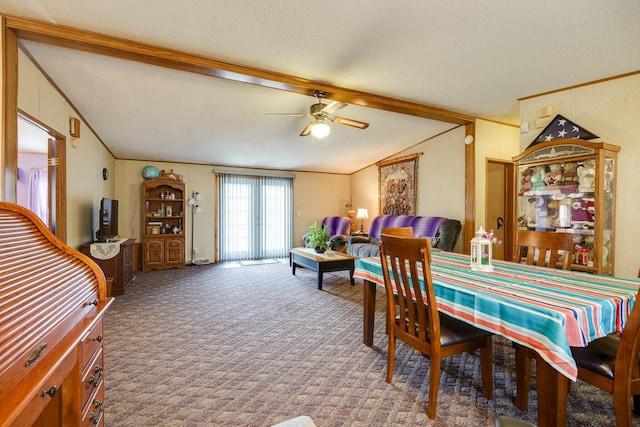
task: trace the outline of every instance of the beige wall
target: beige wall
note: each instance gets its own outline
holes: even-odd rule
[[[112,177],[116,176],[114,172],[115,160],[84,122],[81,123],[81,137],[77,148],[71,148],[69,129],[69,117],[80,117],[59,93],[47,80],[29,59],[20,50],[19,64],[18,108],[36,118],[45,125],[66,137],[67,150],[67,243],[75,248],[93,238],[93,231],[97,230],[99,203],[102,197],[114,197],[115,184],[113,177],[105,182],[102,178],[103,167],[109,169]]]
[[[464,223],[465,212],[464,189],[464,127],[457,127],[452,130],[397,154],[393,158],[400,157],[419,152],[424,154],[419,157],[418,164],[417,207],[416,214],[427,216],[443,216],[459,220]],[[375,164],[352,175],[351,186],[354,208],[367,208],[369,212],[369,219],[365,221],[365,231],[369,228],[370,222],[374,217],[379,215],[378,192],[378,168]],[[461,240],[458,240],[457,251],[462,252]]]
[[[195,217],[194,247],[198,250],[197,258],[213,260],[216,248],[215,223],[215,215],[216,203],[215,199],[213,166],[158,162],[116,160],[116,198],[120,201],[119,212],[119,230],[121,235],[141,240],[141,199],[142,169],[147,165],[152,165],[161,170],[173,170],[174,174],[183,174],[188,195],[197,190],[202,196],[202,200],[198,203],[203,212]],[[294,172],[294,246],[302,246],[302,237],[307,227],[315,222],[320,223],[325,216],[346,215],[345,203],[349,198],[350,179],[348,175]],[[185,215],[186,246],[187,260],[191,259],[191,215],[188,210]]]
[[[489,190],[486,188],[487,180],[487,159],[510,161],[516,155],[521,151],[519,147],[519,128],[479,119],[476,121],[475,158],[476,162],[475,166],[476,170],[475,190],[476,198],[475,221],[475,228],[477,229],[482,225],[485,229],[489,229],[488,222],[486,218],[486,196]]]
[[[543,130],[534,126],[539,108],[550,106],[553,110],[549,120],[559,114],[599,136],[595,141],[603,141],[620,146],[621,150],[618,155],[617,198],[615,246],[615,277],[636,278],[640,264],[640,260],[636,246],[640,240],[640,228],[638,224],[638,212],[640,212],[640,198],[638,194],[640,155],[640,119],[640,74],[585,86],[520,101],[520,111],[521,123],[528,123],[531,131],[521,135],[520,144],[522,151]]]

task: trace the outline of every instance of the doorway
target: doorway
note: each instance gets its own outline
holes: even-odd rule
[[[18,152],[16,182],[16,203],[34,212],[58,238],[66,242],[66,205],[64,201],[66,196],[65,161],[66,163],[65,138],[61,135],[21,111],[18,115]]]
[[[514,166],[512,162],[508,161],[493,159],[487,159],[486,211],[485,225],[487,223],[487,229],[493,229],[496,236],[503,244],[493,248],[493,258],[499,260],[511,260],[513,255],[514,238],[513,217],[512,209],[514,198],[513,192],[515,191],[513,182],[514,178]]]

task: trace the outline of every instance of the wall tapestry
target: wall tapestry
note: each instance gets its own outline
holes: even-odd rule
[[[379,211],[381,215],[416,215],[417,192],[416,189],[417,181],[418,161],[417,154],[409,158],[405,157],[379,163],[379,199],[380,207]]]

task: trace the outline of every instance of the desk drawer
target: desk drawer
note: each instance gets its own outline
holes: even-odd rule
[[[103,333],[103,320],[101,317],[82,340],[80,344],[80,365],[83,370],[98,348],[102,347]]]
[[[103,380],[95,391],[94,395],[90,399],[87,406],[83,412],[83,415],[81,425],[83,427],[103,426],[104,424],[104,382]]]
[[[82,408],[85,408],[89,402],[91,395],[96,389],[102,385],[103,381],[103,355],[102,348],[99,348],[91,362],[83,372],[81,386],[81,398]]]

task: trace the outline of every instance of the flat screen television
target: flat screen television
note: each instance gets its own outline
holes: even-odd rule
[[[100,242],[108,242],[118,235],[118,201],[113,199],[103,198],[100,205],[99,220],[99,227],[97,233],[96,240]]]

